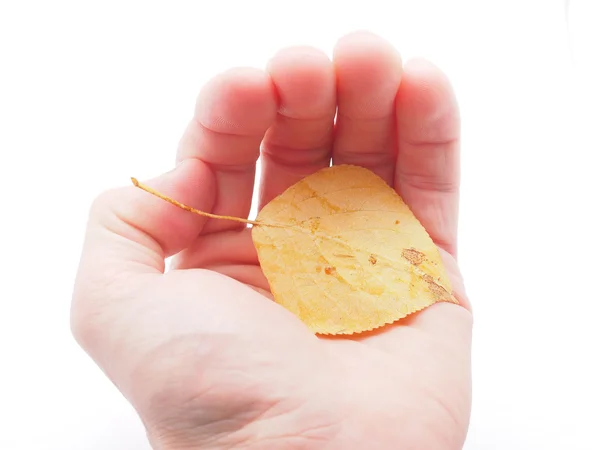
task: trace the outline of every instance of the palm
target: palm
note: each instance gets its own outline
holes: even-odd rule
[[[280,445],[287,439],[291,448],[311,448],[309,444],[324,441],[334,448],[351,448],[359,438],[376,448],[390,441],[405,442],[406,448],[458,448],[464,439],[469,417],[470,387],[468,354],[464,350],[468,345],[468,311],[455,305],[438,304],[414,317],[399,321],[395,325],[349,338],[315,337],[306,330],[296,317],[274,305],[256,256],[244,264],[239,264],[252,244],[249,229],[217,235],[200,236],[198,243],[202,248],[211,247],[205,240],[216,239],[220,242],[231,239],[236,250],[228,255],[203,253],[201,259],[213,262],[205,267],[228,277],[218,277],[202,271],[181,271],[173,282],[179,285],[214,285],[215,291],[236,292],[243,302],[224,312],[230,322],[227,328],[240,330],[223,351],[224,357],[211,361],[212,368],[221,374],[206,385],[193,383],[183,390],[193,399],[198,390],[210,392],[216,406],[225,398],[222,411],[215,407],[211,413],[227,418],[232,427],[222,430],[226,435],[219,444],[227,449],[238,440],[253,442],[259,449],[272,440]],[[280,405],[291,424],[286,427],[272,425],[283,418],[277,407],[281,400],[278,393],[292,390],[297,397],[284,399],[293,406]],[[376,415],[371,424],[364,425],[361,415],[348,418],[348,411],[362,411],[366,408],[389,412]],[[200,256],[184,251],[173,266],[191,268],[190,260],[199,261]],[[236,416],[244,417],[254,413],[261,418],[253,426],[242,429],[237,425]],[[454,284],[460,279],[456,263],[440,248]],[[199,403],[191,402],[183,396],[175,399],[188,405],[191,410],[202,410],[202,403],[213,403],[204,395]],[[448,327],[456,327],[458,335],[448,341]],[[181,372],[190,372],[197,361],[192,360],[190,369],[176,368]],[[247,322],[253,315],[256,322],[249,328]],[[202,342],[188,342],[194,348]],[[274,345],[274,336],[278,336],[279,345]],[[230,358],[229,350],[237,356]],[[272,413],[262,414],[266,408]]]
[[[272,301],[248,230],[235,223],[194,216],[131,188],[99,202],[97,221],[110,243],[87,244],[75,292],[74,321],[79,339],[138,410],[158,448],[390,448],[459,449],[466,433],[470,402],[469,358],[471,319],[455,257],[458,195],[458,114],[449,84],[439,70],[421,61],[404,67],[394,49],[373,35],[355,34],[340,40],[332,62],[322,53],[306,48],[287,50],[274,58],[267,72],[243,69],[222,74],[207,85],[198,98],[196,113],[179,146],[178,159],[182,163],[175,172],[153,181],[155,188],[199,209],[222,215],[247,217],[251,204],[256,160],[260,156],[262,163],[259,207],[302,178],[329,164],[357,164],[371,169],[396,189],[438,245],[461,306],[440,303],[394,324],[349,338],[316,337],[293,315]],[[164,274],[164,258],[175,254],[171,270]],[[119,204],[107,219],[101,204]],[[110,322],[114,330],[108,335],[98,333]],[[115,295],[127,300],[105,303]],[[118,262],[114,259],[126,250],[126,257]],[[135,320],[134,328],[123,318]]]

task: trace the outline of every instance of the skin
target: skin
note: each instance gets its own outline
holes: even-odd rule
[[[248,229],[238,223],[203,218],[180,210],[130,185],[105,192],[94,201],[72,299],[72,330],[77,340],[136,409],[155,449],[342,449],[355,448],[443,450],[462,449],[468,427],[471,401],[470,360],[472,317],[456,259],[459,188],[459,113],[450,83],[439,69],[422,59],[403,63],[397,51],[387,42],[371,33],[355,32],[339,39],[332,60],[319,50],[306,47],[287,48],[274,55],[266,70],[236,68],[216,76],[200,91],[194,116],[180,141],[175,169],[145,183],[184,203],[217,214],[247,217],[251,205],[256,162],[261,159],[260,207],[301,178],[329,164],[351,163],[372,169],[398,191],[439,246],[460,305],[437,304],[392,325],[359,336],[322,338],[311,334],[297,318],[271,300]],[[172,256],[172,266],[166,271],[165,259]]]

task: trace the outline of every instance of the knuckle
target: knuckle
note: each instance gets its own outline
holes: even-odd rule
[[[123,198],[128,188],[111,188],[103,191],[96,196],[91,203],[89,210],[89,214],[90,218],[94,218],[101,219],[110,214],[114,214],[115,209],[119,203],[119,200]]]

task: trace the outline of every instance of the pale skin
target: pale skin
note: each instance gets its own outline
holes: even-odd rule
[[[74,336],[139,413],[155,449],[391,449],[450,450],[462,448],[469,423],[471,399],[470,360],[472,317],[456,258],[459,187],[459,113],[448,78],[432,64],[421,59],[403,63],[396,49],[383,39],[362,31],[341,37],[331,59],[317,49],[305,47],[286,48],[275,55],[265,70],[237,68],[215,76],[199,93],[195,113],[178,146],[176,168],[152,180],[140,180],[185,204],[215,214],[248,217],[257,160],[262,162],[259,207],[302,178],[330,164],[354,163],[374,171],[398,191],[439,247],[460,305],[439,303],[394,324],[363,335],[327,338],[313,335],[302,322],[271,299],[249,232],[244,224],[201,217],[182,210],[130,185],[102,193],[93,204],[73,297],[72,324]],[[164,260],[172,255],[172,265],[167,269]]]

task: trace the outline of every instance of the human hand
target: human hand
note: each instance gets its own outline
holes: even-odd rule
[[[305,176],[332,163],[361,165],[375,172],[397,190],[438,245],[460,304],[439,303],[379,330],[343,338],[314,336],[296,317],[270,299],[248,228],[238,223],[208,219],[190,214],[130,186],[102,193],[93,204],[73,297],[72,328],[77,340],[137,410],[147,430],[150,442],[156,449],[301,449],[462,449],[468,425],[471,399],[470,354],[472,321],[456,259],[459,169],[459,116],[450,84],[440,71],[425,61],[408,62],[403,69],[399,55],[388,43],[369,33],[353,33],[338,41],[332,63],[322,52],[308,48],[285,49],[273,58],[267,70],[235,69],[215,77],[200,92],[194,117],[179,144],[176,169],[145,183],[190,206],[217,214],[247,217],[251,205],[256,160],[261,157],[262,171],[259,207]],[[171,270],[165,270],[165,259],[174,255]]]

